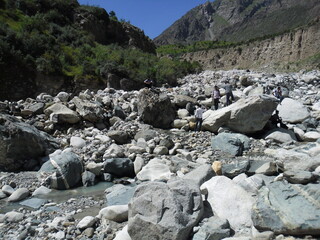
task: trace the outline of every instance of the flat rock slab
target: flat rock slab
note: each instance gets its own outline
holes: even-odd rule
[[[48,202],[48,201],[44,199],[34,198],[30,198],[32,199],[25,200],[21,202],[20,203],[20,204],[34,209],[38,209],[44,204]]]
[[[294,184],[290,184],[282,182],[274,182],[260,189],[258,199],[252,211],[252,218],[255,228],[261,231],[271,230],[277,234],[300,235],[320,235],[320,189],[319,184],[310,184],[306,185]]]

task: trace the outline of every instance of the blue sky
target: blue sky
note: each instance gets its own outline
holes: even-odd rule
[[[126,21],[130,21],[131,24],[138,27],[144,31],[146,35],[152,39],[156,37],[160,34],[177,20],[190,10],[195,7],[208,1],[206,0],[78,0],[79,3],[94,6],[98,6],[106,9],[107,12],[114,11],[119,19],[125,19]]]

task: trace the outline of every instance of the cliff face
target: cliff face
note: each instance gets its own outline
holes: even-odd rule
[[[266,70],[270,69],[287,70],[295,70],[303,68],[320,68],[319,60],[320,52],[320,21],[318,18],[313,24],[282,35],[261,41],[256,41],[249,43],[240,45],[230,48],[223,48],[184,54],[182,58],[189,61],[197,61],[202,64],[205,69],[232,69],[236,68],[249,69],[262,69]],[[313,58],[317,60],[313,62],[309,60]]]
[[[191,10],[156,38],[154,40],[157,45],[184,43],[190,43],[195,41],[214,40],[223,40],[236,42],[243,41],[267,35],[277,34],[306,24],[310,21],[319,16],[320,8],[320,1],[316,0],[309,0],[305,1],[297,0],[217,0],[213,2],[208,2]]]

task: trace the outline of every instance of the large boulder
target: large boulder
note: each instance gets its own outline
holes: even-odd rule
[[[221,133],[216,136],[212,137],[211,145],[213,150],[217,150],[229,154],[233,156],[242,156],[243,152],[250,149],[250,138],[242,134],[228,133]]]
[[[189,104],[189,102],[195,104],[197,103],[197,100],[196,99],[186,95],[175,95],[174,98],[173,103],[179,107],[180,108],[185,108],[188,102]]]
[[[164,93],[157,93],[151,90],[147,89],[143,89],[139,92],[138,99],[138,113],[142,121],[153,126],[154,127],[163,128],[165,129],[170,128],[171,124],[175,118],[176,111],[175,110],[168,95]]]
[[[133,163],[130,159],[126,158],[109,158],[111,159],[106,159],[104,162],[104,171],[105,173],[109,173],[117,177],[134,177],[135,175],[134,171],[134,167]]]
[[[208,195],[208,201],[214,213],[219,217],[228,220],[232,229],[236,231],[246,228],[252,227],[251,213],[252,207],[255,201],[251,194],[230,179],[224,176],[217,176],[212,178],[208,181],[201,185],[200,189],[207,189]]]
[[[69,189],[78,185],[81,181],[84,168],[81,161],[78,156],[74,153],[69,150],[71,149],[67,149],[63,151],[57,151],[50,155],[50,159],[44,163],[39,171],[40,172],[52,173],[49,179],[49,184],[51,188],[56,189],[62,190]]]
[[[67,123],[74,124],[80,121],[80,118],[76,112],[70,109],[66,106],[60,103],[56,103],[52,105],[44,110],[44,113],[49,116],[52,121],[56,123]]]
[[[212,132],[217,132],[221,126],[225,126],[229,127],[233,131],[246,134],[254,133],[263,129],[267,122],[270,118],[277,105],[275,98],[265,95],[258,95],[260,96],[255,96],[243,98],[227,107],[219,109],[215,111],[209,110],[204,113],[203,129],[208,130]]]
[[[255,96],[241,99],[235,103],[229,106],[230,112],[231,110],[231,115],[229,120],[225,125],[236,132],[247,134],[253,133],[262,130],[271,116],[277,105],[276,99],[267,95],[261,95],[259,96]]]
[[[279,112],[279,117],[281,117],[284,122],[295,123],[300,123],[302,122],[310,116],[310,114],[306,106],[305,106],[300,102],[296,100],[290,98],[286,98],[278,105],[277,109]]]
[[[320,207],[319,203],[320,197],[320,191],[319,184],[312,184],[304,185],[294,184],[294,185],[278,181],[270,184],[260,189],[257,201],[253,209],[252,218],[255,228],[262,231],[269,230],[275,232],[276,234],[295,235],[320,235]],[[296,214],[298,210],[300,214]]]
[[[58,143],[54,138],[47,134],[26,123],[24,123],[16,118],[5,114],[0,114],[0,170],[5,171],[12,171],[23,170],[24,166],[28,166],[28,161],[33,159],[37,160],[44,156],[45,156],[52,152],[59,147]],[[25,169],[28,170],[33,170],[31,169]]]
[[[128,232],[132,239],[159,239],[182,240],[188,239],[189,235],[193,228],[199,221],[203,214],[203,204],[199,187],[193,181],[183,180],[175,180],[168,182],[168,184],[161,182],[153,182],[139,185],[136,190],[129,204],[129,211]]]
[[[97,122],[98,122],[103,119],[103,110],[101,104],[97,102],[92,102],[87,100],[83,100],[78,97],[74,97],[72,100],[76,107],[76,111],[79,113],[82,118],[89,121],[94,123]]]
[[[281,128],[275,128],[266,133],[265,137],[263,138],[267,139],[272,140],[276,142],[282,143],[286,143],[293,142],[297,141],[297,139],[294,132],[292,130]]]

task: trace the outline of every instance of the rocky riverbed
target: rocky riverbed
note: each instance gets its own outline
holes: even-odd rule
[[[0,103],[0,207],[0,237],[4,239],[111,239],[123,240],[158,239],[196,240],[215,239],[317,239],[320,235],[320,71],[278,74],[234,70],[230,71],[206,71],[180,79],[178,88],[163,87],[129,92],[108,88],[94,92],[87,90],[76,96],[65,92],[53,96],[43,93],[34,99],[30,98],[16,102],[5,101]],[[201,131],[195,133],[195,118],[193,114],[195,104],[207,107]],[[223,85],[227,79],[233,85],[235,100],[230,106],[224,106],[225,100]],[[211,93],[215,85],[219,86],[222,95],[218,110],[213,110]],[[280,103],[270,92],[277,86],[281,86],[285,99]],[[286,127],[269,123],[269,118],[277,111]]]

